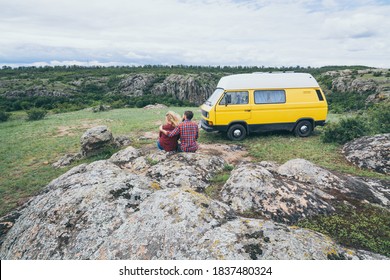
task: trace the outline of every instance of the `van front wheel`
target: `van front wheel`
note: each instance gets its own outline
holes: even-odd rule
[[[246,130],[244,126],[240,124],[234,124],[228,129],[227,134],[227,135],[230,140],[237,141],[243,140],[246,136]]]
[[[310,135],[311,134],[313,130],[313,126],[311,122],[307,120],[302,120],[304,121],[300,121],[296,126],[294,130],[296,136],[302,137],[306,137]]]

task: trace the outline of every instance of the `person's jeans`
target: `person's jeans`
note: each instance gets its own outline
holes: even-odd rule
[[[157,148],[160,150],[164,150],[159,141],[159,139],[156,144],[157,144]],[[178,152],[183,152],[181,148],[180,144],[178,144],[177,151]]]
[[[157,148],[160,150],[164,150],[159,141],[158,139],[157,144]]]

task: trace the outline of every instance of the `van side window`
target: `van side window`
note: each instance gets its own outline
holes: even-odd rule
[[[222,105],[230,104],[234,105],[241,104],[248,104],[249,96],[249,95],[248,91],[236,91],[234,92],[226,92],[219,104]]]
[[[286,98],[285,91],[283,90],[257,90],[255,91],[254,92],[254,96],[255,104],[261,104],[280,103],[284,103],[286,102]]]

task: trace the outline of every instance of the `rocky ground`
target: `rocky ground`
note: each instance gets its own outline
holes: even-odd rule
[[[370,203],[388,209],[390,204],[389,181],[363,179],[331,172],[303,159],[295,159],[280,165],[270,162],[252,163],[243,149],[236,145],[203,145],[198,153],[164,153],[150,148],[136,149],[130,146],[113,155],[110,159],[77,166],[51,182],[42,193],[32,199],[22,208],[2,219],[2,228],[0,254],[0,259],[329,259],[333,258],[358,259],[384,259],[384,256],[365,251],[346,248],[336,243],[329,237],[311,230],[290,226],[293,222],[317,214],[330,214],[334,212],[336,202],[351,205],[358,203]],[[212,199],[206,195],[206,191],[211,185],[212,178],[224,170],[229,162],[236,165],[221,191],[219,199]]]

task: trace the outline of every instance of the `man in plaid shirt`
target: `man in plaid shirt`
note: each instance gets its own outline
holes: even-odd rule
[[[160,126],[160,131],[169,137],[173,137],[179,134],[181,143],[178,147],[179,151],[190,152],[194,152],[198,149],[198,145],[196,141],[198,138],[198,126],[196,122],[191,121],[193,117],[193,111],[185,111],[183,117],[183,121],[175,129],[170,132],[165,130]]]

